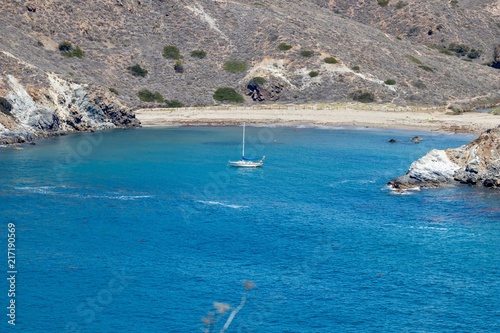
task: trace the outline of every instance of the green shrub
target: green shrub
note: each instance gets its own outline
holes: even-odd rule
[[[224,64],[223,68],[227,71],[233,73],[242,72],[246,70],[247,68],[247,63],[244,61],[237,60],[235,59],[231,59]]]
[[[166,100],[165,103],[166,103],[165,107],[168,108],[179,108],[184,106],[183,103],[180,102],[176,100]]]
[[[360,70],[360,66],[356,66],[358,65],[354,66],[351,68],[351,69],[356,72],[359,72]]]
[[[286,51],[291,49],[292,47],[292,46],[286,43],[282,43],[280,44],[279,44],[278,48],[283,51]]]
[[[183,63],[181,60],[177,60],[176,64],[174,65],[174,69],[176,73],[182,73],[184,72],[184,68]]]
[[[116,95],[119,95],[119,92],[114,88],[109,88],[109,91]]]
[[[468,58],[471,59],[476,59],[480,57],[482,53],[482,51],[481,50],[471,49],[469,53],[467,55]]]
[[[71,43],[72,42],[64,41],[59,44],[58,48],[62,55],[66,57],[73,57],[82,58],[85,54],[86,53],[77,46],[74,49],[73,47]]]
[[[395,9],[400,9],[406,6],[407,4],[406,2],[402,1],[398,1],[398,2],[395,7],[397,8]]]
[[[395,85],[396,83],[396,81],[392,79],[389,79],[383,82],[387,85]]]
[[[374,95],[373,94],[369,92],[365,92],[361,90],[355,91],[352,95],[353,100],[363,103],[369,103],[374,101],[375,99]]]
[[[335,64],[339,62],[333,57],[328,57],[324,59],[324,62],[330,64]]]
[[[412,85],[415,87],[419,89],[425,89],[428,87],[420,80],[416,80],[418,81],[414,81],[413,80]]]
[[[196,58],[202,59],[206,57],[207,53],[203,50],[195,50],[191,52],[191,57]]]
[[[162,103],[164,102],[164,98],[163,97],[160,93],[156,92],[152,92],[147,89],[143,89],[138,92],[138,96],[141,101],[146,102],[157,102]]]
[[[228,87],[224,87],[222,88],[218,88],[215,92],[213,96],[214,100],[221,102],[229,102],[241,103],[245,102],[243,96],[236,92],[233,88]]]
[[[259,86],[261,86],[265,84],[266,80],[265,78],[261,77],[255,77],[251,79],[248,85]]]
[[[430,72],[434,72],[434,69],[428,66],[424,65],[419,65],[418,67],[426,71]]]
[[[448,51],[449,50],[456,53],[457,55],[461,56],[465,56],[470,50],[471,49],[467,46],[463,44],[450,43],[448,47]]]
[[[58,47],[59,51],[64,52],[68,52],[72,50],[72,46],[71,42],[67,41],[63,41],[65,42],[61,42]]]
[[[314,53],[313,51],[305,50],[300,52],[301,56],[306,57],[311,57],[315,54]]]
[[[76,47],[71,53],[71,57],[73,57],[82,58],[85,54],[86,53],[77,46]]]
[[[170,45],[163,47],[163,54],[162,52],[163,57],[167,58],[168,59],[178,60],[181,59],[180,51],[179,51],[177,47]]]
[[[389,0],[378,0],[378,5],[382,7],[384,7],[388,5],[389,4]]]
[[[5,113],[3,114],[11,115],[12,105],[8,100],[3,97],[0,97],[0,112]]]
[[[319,72],[317,71],[311,71],[308,73],[311,78],[315,77],[319,75]]]
[[[422,65],[422,62],[418,59],[415,57],[411,55],[408,54],[405,56],[413,62],[419,65]]]
[[[446,48],[446,47],[439,45],[431,44],[433,45],[429,45],[430,48],[438,50],[441,53],[448,55],[453,55],[455,54]]]
[[[134,76],[145,77],[148,73],[148,71],[147,70],[142,68],[139,64],[137,64],[133,66],[127,68],[132,75]]]
[[[487,113],[489,113],[495,115],[500,115],[500,107],[495,107],[497,108],[494,108]]]

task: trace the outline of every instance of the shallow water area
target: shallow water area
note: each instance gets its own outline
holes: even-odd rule
[[[433,149],[455,147],[470,141],[473,136],[423,132],[359,128],[263,127],[246,126],[246,152],[249,157],[267,156],[263,168],[241,169],[228,167],[228,162],[241,156],[241,126],[214,127],[194,126],[110,131],[63,136],[39,142],[22,150],[0,149],[0,221],[3,235],[9,222],[16,224],[16,327],[9,325],[5,313],[1,331],[38,332],[193,332],[204,329],[202,318],[208,316],[216,300],[237,307],[245,290],[242,281],[249,280],[257,286],[249,292],[244,308],[235,316],[227,332],[492,332],[500,328],[500,191],[460,186],[408,192],[404,195],[394,194],[385,183],[406,172],[411,162]],[[2,303],[7,307],[8,280],[1,279]],[[218,333],[229,314],[224,314],[216,327]],[[411,138],[417,135],[424,140],[414,145]]]

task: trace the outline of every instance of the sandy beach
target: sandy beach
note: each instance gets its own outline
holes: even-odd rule
[[[144,126],[193,125],[209,124],[214,125],[224,125],[239,124],[243,122],[260,125],[271,124],[278,124],[288,126],[304,125],[321,126],[346,126],[438,131],[445,132],[478,134],[483,131],[500,125],[500,116],[477,112],[468,112],[460,114],[454,114],[443,107],[428,108],[420,107],[399,107],[391,105],[370,105],[354,103],[350,104],[281,105],[262,105],[249,107],[223,106],[193,108],[159,109],[139,109],[135,111],[136,116]]]

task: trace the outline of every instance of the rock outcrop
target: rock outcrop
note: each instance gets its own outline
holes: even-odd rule
[[[500,127],[484,131],[476,140],[455,149],[439,150],[433,150],[423,157],[413,163],[405,175],[390,181],[389,185],[396,189],[404,189],[418,187],[434,187],[454,184],[459,183],[489,187],[500,188]]]
[[[16,70],[10,71],[0,78],[0,87],[2,91],[4,105],[0,113],[0,144],[6,144],[30,142],[36,139],[69,132],[84,131],[121,127],[134,127],[139,125],[139,121],[135,117],[131,110],[115,99],[111,93],[105,91],[97,85],[83,85],[64,79],[53,73],[46,73],[35,67],[5,54],[0,54],[0,58],[8,63],[17,62]]]

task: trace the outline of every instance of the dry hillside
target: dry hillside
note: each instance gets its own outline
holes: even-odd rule
[[[117,101],[131,108],[146,105],[159,105],[174,101],[190,106],[215,104],[214,93],[220,87],[232,87],[245,97],[245,103],[333,101],[360,99],[397,103],[436,104],[462,103],[494,104],[500,101],[500,71],[484,64],[494,64],[494,49],[500,42],[500,22],[498,1],[469,1],[463,0],[417,1],[373,0],[369,1],[275,0],[106,0],[84,1],[44,0],[5,0],[0,9],[0,96],[9,100],[9,94],[13,89],[8,77],[13,75],[32,96],[46,90],[48,74],[68,82],[95,87],[108,96],[110,87]],[[171,59],[162,55],[166,45],[179,49],[179,59]],[[145,89],[153,93],[143,99],[157,99],[156,103],[141,102],[137,93]],[[451,43],[468,48],[462,54],[449,50]],[[232,72],[224,68],[231,59],[235,61]],[[252,96],[247,95],[249,83],[254,90]]]

